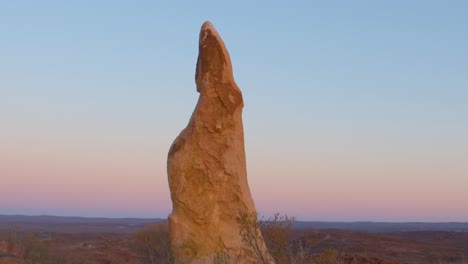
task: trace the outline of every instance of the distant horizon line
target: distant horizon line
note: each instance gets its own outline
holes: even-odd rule
[[[44,217],[67,218],[71,218],[94,219],[107,219],[120,220],[124,219],[145,220],[167,220],[167,218],[155,217],[121,217],[99,216],[89,216],[67,215],[63,215],[41,214],[1,214],[0,212],[0,217]],[[361,220],[340,221],[332,220],[295,220],[295,222],[314,222],[337,223],[391,223],[395,224],[402,223],[432,223],[436,224],[441,223],[457,223],[468,224],[468,221],[383,221]]]

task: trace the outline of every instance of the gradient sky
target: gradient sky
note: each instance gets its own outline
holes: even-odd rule
[[[166,170],[167,152],[173,140],[186,125],[198,98],[194,81],[199,29],[204,20],[211,20],[225,41],[231,55],[236,80],[245,98],[244,120],[249,181],[258,211],[265,216],[279,211],[303,220],[442,221],[468,221],[468,1],[122,1],[90,1],[1,1],[0,6],[0,214],[42,214],[121,217],[166,217],[171,209]]]

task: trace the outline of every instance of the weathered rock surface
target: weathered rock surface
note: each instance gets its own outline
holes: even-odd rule
[[[243,98],[240,90],[234,81],[230,57],[220,36],[210,22],[205,22],[201,29],[199,38],[199,53],[196,70],[196,86],[200,96],[195,109],[187,126],[176,139],[169,150],[168,159],[168,174],[173,210],[169,217],[169,222],[171,245],[176,263],[212,263],[217,254],[228,254],[231,263],[240,263],[236,259],[242,252],[244,244],[240,235],[240,229],[236,219],[240,212],[250,213],[255,211],[247,180],[243,127],[242,120]],[[259,246],[266,247],[262,240]]]

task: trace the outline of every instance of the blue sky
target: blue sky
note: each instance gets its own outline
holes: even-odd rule
[[[238,1],[227,3],[216,1],[4,1],[0,6],[0,144],[0,176],[4,183],[0,189],[0,213],[7,213],[163,217],[169,213],[170,207],[165,168],[167,150],[175,137],[186,124],[197,100],[194,79],[199,27],[206,20],[210,20],[220,32],[231,54],[236,81],[244,94],[245,104],[244,114],[249,180],[258,210],[267,214],[279,211],[305,219],[332,220],[381,220],[468,221],[468,214],[462,210],[468,201],[464,186],[468,186],[468,36],[468,3],[463,1]],[[100,185],[109,192],[105,202],[95,208],[80,200],[83,196],[97,196]],[[33,200],[50,199],[41,203],[23,202],[26,192]],[[23,188],[33,182],[43,193]],[[131,202],[119,208],[126,194]],[[64,204],[53,205],[48,201],[63,200]],[[63,188],[70,197],[53,189]],[[107,185],[115,180],[115,191]],[[17,186],[14,192],[4,186]],[[97,186],[88,192],[88,186]]]

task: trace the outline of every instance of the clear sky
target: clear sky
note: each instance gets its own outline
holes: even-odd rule
[[[186,125],[198,98],[194,81],[199,28],[205,20],[210,20],[218,30],[230,51],[236,80],[245,97],[244,120],[249,181],[257,209],[266,216],[279,211],[303,220],[442,221],[468,221],[468,1],[125,1],[1,1],[0,6],[0,214],[43,214],[124,217],[166,217],[171,209],[166,170],[167,152],[173,140]]]

